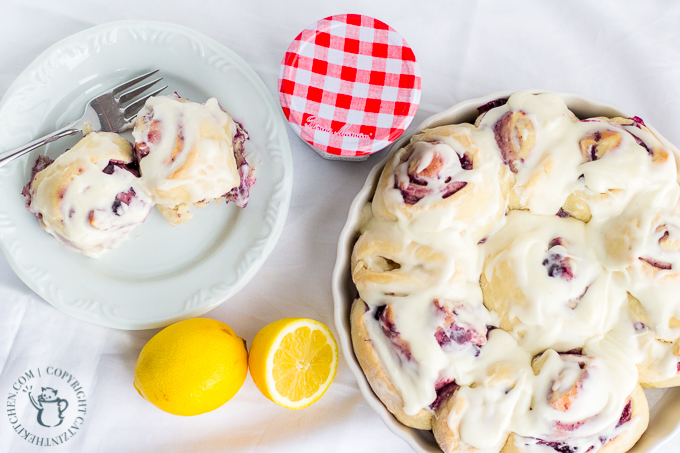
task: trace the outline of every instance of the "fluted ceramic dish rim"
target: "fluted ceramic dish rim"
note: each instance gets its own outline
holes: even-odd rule
[[[433,115],[426,119],[410,132],[404,135],[391,146],[387,154],[370,172],[364,185],[351,204],[347,221],[340,234],[335,265],[332,278],[335,323],[346,362],[356,378],[361,392],[368,403],[380,416],[390,430],[409,444],[418,453],[434,453],[441,452],[430,431],[423,431],[407,427],[398,421],[387,409],[373,392],[355,356],[352,344],[350,325],[350,309],[358,293],[350,277],[350,260],[353,247],[358,237],[358,231],[363,207],[373,196],[380,175],[385,165],[397,150],[404,146],[417,131],[442,125],[464,122],[473,122],[478,115],[477,108],[497,99],[506,98],[518,90],[498,92],[476,98],[463,101],[442,112]],[[634,453],[654,453],[669,439],[680,432],[680,387],[665,390],[659,389],[653,391],[661,394],[656,404],[651,407],[649,427],[640,440],[629,452]],[[578,117],[613,116],[632,117],[612,105],[581,94],[537,89],[522,90],[533,94],[548,93],[560,96]],[[680,151],[657,132],[653,127],[646,123],[648,127],[663,144],[673,151],[677,160],[680,156]]]
[[[216,97],[237,120],[243,121],[252,138],[245,148],[258,177],[248,207],[241,211],[233,205],[192,209],[196,216],[192,221],[173,228],[154,210],[146,223],[132,232],[132,238],[95,261],[62,247],[39,228],[37,219],[24,209],[20,186],[27,182],[26,171],[42,149],[18,159],[0,170],[0,247],[13,270],[36,293],[55,307],[75,317],[101,325],[123,329],[145,329],[159,327],[207,312],[224,302],[245,286],[257,272],[273,249],[283,230],[292,192],[292,156],[282,113],[261,79],[244,60],[222,44],[190,28],[168,23],[136,20],[111,22],[81,31],[58,42],[42,53],[22,72],[8,89],[0,103],[0,150],[12,148],[43,134],[57,122],[68,122],[62,116],[83,99],[88,99],[134,75],[158,68],[171,87],[164,95],[178,89],[198,97]],[[48,146],[62,146],[60,141]]]

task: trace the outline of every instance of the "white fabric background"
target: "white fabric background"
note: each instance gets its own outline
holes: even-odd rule
[[[415,123],[462,100],[501,90],[536,88],[578,92],[612,103],[643,118],[673,142],[680,145],[680,5],[669,2],[598,1],[472,2],[468,1],[356,0],[311,1],[297,0],[206,1],[77,0],[0,0],[0,94],[4,93],[21,71],[48,46],[71,34],[100,23],[124,19],[146,19],[172,22],[192,27],[230,47],[252,66],[276,98],[278,66],[288,45],[302,28],[321,18],[338,13],[358,12],[379,18],[398,30],[413,48],[421,67],[423,96]],[[91,325],[63,315],[32,293],[0,257],[0,394],[3,400],[12,381],[27,368],[54,364],[71,370],[84,384],[88,393],[88,414],[81,433],[54,451],[101,452],[224,452],[376,451],[409,452],[410,447],[390,432],[361,397],[354,379],[342,357],[335,382],[320,401],[308,409],[292,412],[275,405],[261,395],[249,377],[235,399],[214,412],[189,418],[168,415],[142,399],[132,386],[134,364],[141,348],[156,331],[126,332]],[[245,289],[207,316],[226,322],[250,343],[260,327],[285,316],[315,317],[333,328],[331,278],[337,240],[351,201],[380,155],[364,163],[325,162],[289,131],[295,168],[295,181],[290,211],[284,233],[269,260]],[[4,404],[0,421],[0,451],[14,453],[47,450],[30,445],[13,433],[7,421]],[[680,438],[674,439],[659,451],[666,453],[680,451]]]

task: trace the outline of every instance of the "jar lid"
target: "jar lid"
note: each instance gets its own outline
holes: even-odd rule
[[[381,21],[364,15],[347,14],[331,16],[321,20],[301,32],[288,48],[281,65],[279,77],[280,102],[284,113],[294,131],[324,157],[333,159],[362,160],[392,143],[407,129],[416,113],[420,99],[421,89],[420,71],[413,52],[404,39],[393,29]]]

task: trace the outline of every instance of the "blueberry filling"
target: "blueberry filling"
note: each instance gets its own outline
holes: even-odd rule
[[[418,170],[418,163],[415,159],[409,163],[407,172],[408,182],[400,182],[396,175],[394,177],[394,183],[393,188],[399,190],[406,205],[414,205],[427,196],[435,192],[428,186],[431,180],[440,180],[445,177],[444,181],[445,187],[438,192],[443,200],[450,197],[465,187],[468,182],[457,181],[453,181],[452,176],[447,176],[440,174],[444,164],[444,161],[441,155],[435,153],[432,160],[426,168]],[[466,154],[458,155],[462,170],[471,170],[473,167],[472,159]],[[413,155],[413,149],[411,152],[404,153],[401,157],[401,165],[407,162]],[[432,142],[432,144],[437,144],[441,142]]]
[[[508,98],[501,98],[489,102],[477,108],[478,112],[479,116],[480,115],[489,111],[497,107],[499,107],[506,104],[508,100]]]
[[[548,276],[555,278],[562,278],[568,281],[572,280],[574,277],[574,270],[571,264],[571,258],[562,256],[561,254],[552,252],[554,253],[549,253],[548,257],[542,262],[542,266],[546,267]],[[548,246],[549,250],[557,246],[566,247],[566,242],[562,237],[558,237],[551,240]]]
[[[633,124],[623,124],[620,126],[627,127],[635,127],[641,130],[641,125],[646,127],[644,121],[640,118],[636,116],[628,118],[634,122]],[[648,154],[653,156],[653,152],[651,148],[642,140],[630,131],[626,131],[632,135],[637,144],[641,146],[647,150]]]
[[[598,160],[597,151],[597,145],[591,145],[589,151],[590,161],[594,161]],[[596,131],[593,138],[596,143],[601,141],[602,137],[600,131]]]
[[[561,256],[556,254],[551,254],[548,258],[544,260],[542,264],[547,268],[547,272],[548,276],[555,278],[565,278],[565,280],[571,280],[573,277],[573,275],[570,268],[565,262]]]
[[[434,334],[436,340],[442,349],[447,349],[452,346],[457,345],[464,346],[471,345],[475,351],[475,356],[478,356],[481,350],[481,346],[485,344],[487,340],[487,332],[479,332],[470,325],[459,321],[456,309],[451,307],[447,304],[435,299],[434,304],[438,315],[444,317],[443,324],[437,327]]]
[[[34,179],[37,174],[46,168],[54,162],[51,158],[45,155],[39,155],[32,168],[31,173],[31,177],[29,181],[22,189],[21,194],[24,196],[26,209],[27,208],[28,210],[31,203],[31,186]]]
[[[130,205],[131,201],[137,194],[131,186],[128,191],[117,194],[115,199],[112,205],[112,210],[115,215],[119,216],[123,213],[121,208],[123,203],[128,206]]]
[[[633,323],[634,329],[637,332],[642,331],[647,329],[647,326],[642,322],[638,322],[640,321]]]
[[[634,121],[635,124],[638,128],[641,125],[646,127],[646,125],[643,120],[639,117],[638,116],[634,116],[629,118],[630,120]]]
[[[134,160],[130,162],[126,162],[118,160],[111,159],[107,165],[102,171],[102,172],[111,176],[114,172],[116,167],[126,170],[133,174],[136,177],[140,177],[140,173],[138,161]]]
[[[135,146],[135,149],[138,160],[139,158],[140,160],[148,155],[150,151],[148,146],[145,144],[139,144]]]
[[[554,278],[562,278],[568,281],[572,280],[574,276],[572,269],[568,262],[569,259],[557,254],[550,254],[541,264],[546,267],[548,276]]]
[[[633,137],[637,144],[641,146],[646,150],[649,155],[653,156],[653,152],[652,150],[645,142],[635,135],[628,131]]]
[[[576,453],[576,448],[572,447],[566,443],[562,442],[553,442],[537,439],[537,443],[540,445],[544,445],[551,448],[560,453]]]
[[[35,175],[46,168],[55,161],[49,157],[45,155],[39,155],[32,169],[32,180],[35,176]]]
[[[427,185],[427,181],[418,177],[417,175],[409,174],[409,183],[422,186],[426,186]]]
[[[394,188],[400,190],[405,204],[410,205],[414,205],[431,193],[430,189],[426,186],[421,184],[422,180],[416,179],[417,183],[409,184],[405,186],[401,185],[396,181],[395,182]],[[467,185],[467,182],[458,181],[454,181],[447,184],[447,185],[441,194],[442,199],[445,199],[453,195],[462,189]],[[415,177],[409,175],[409,180]]]
[[[548,248],[552,248],[556,246],[561,246],[566,247],[566,242],[563,238],[559,237],[556,237],[550,241]]]
[[[405,204],[410,205],[414,205],[424,197],[425,196],[421,196],[413,195],[404,190],[402,190],[402,196]]]
[[[672,264],[655,260],[651,258],[643,257],[639,257],[639,261],[640,260],[656,268],[663,270],[668,270],[672,269]]]
[[[563,218],[572,217],[572,216],[561,208],[560,208],[556,215],[561,218]]]
[[[466,154],[461,155],[463,156],[459,156],[460,163],[463,170],[472,170],[473,168],[473,163],[469,156]]]
[[[121,209],[122,204],[120,200],[116,199],[113,203],[112,206],[112,210],[116,216],[120,216],[121,214],[121,212],[119,212]]]
[[[510,124],[513,112],[507,112],[497,121],[493,128],[495,139],[501,151],[504,164],[508,165],[515,174],[517,171],[513,162],[516,156],[512,148],[512,138],[510,129],[512,129]]]
[[[454,393],[458,386],[455,382],[456,381],[452,381],[440,386],[436,389],[437,395],[435,400],[430,406],[431,409],[436,411],[442,404],[445,401]]]
[[[583,354],[582,349],[580,348],[576,348],[565,352],[561,352],[558,354],[563,355],[571,355],[582,356]]]
[[[620,418],[618,422],[617,423],[616,428],[617,428],[631,420],[632,416],[632,401],[633,400],[629,399],[623,410]]]
[[[445,191],[442,195],[442,199],[445,199],[453,195],[462,189],[467,185],[467,182],[456,181],[448,185],[446,190]]]
[[[375,312],[374,315],[374,319],[379,321],[382,315],[382,314],[386,307],[386,305],[382,305],[382,306],[377,307]]]
[[[150,151],[149,144],[156,144],[160,142],[161,136],[160,121],[153,119],[153,113],[149,111],[143,119],[143,122],[148,124],[148,131],[146,141],[141,143],[135,143],[135,152],[138,160],[140,160],[148,155]]]
[[[460,345],[464,345],[472,343],[476,337],[474,333],[467,329],[466,327],[455,324],[453,324],[446,330],[440,327],[438,327],[435,333],[435,337],[440,346],[444,347],[452,342]]]
[[[379,315],[376,310],[377,321],[379,321],[383,334],[388,338],[397,351],[401,353],[407,360],[411,360],[411,355],[410,348],[407,342],[402,339],[398,331],[394,322],[394,313],[391,306],[382,306]]]
[[[256,180],[254,168],[250,166],[246,160],[245,151],[245,142],[249,137],[241,123],[235,121],[236,126],[236,132],[233,141],[233,149],[240,178],[240,182],[239,186],[234,188],[225,194],[224,197],[227,203],[234,202],[238,207],[245,208],[248,204],[251,187],[255,184]]]

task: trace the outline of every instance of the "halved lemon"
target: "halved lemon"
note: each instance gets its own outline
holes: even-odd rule
[[[257,387],[267,398],[284,407],[291,409],[302,409],[314,403],[323,395],[334,379],[337,369],[338,353],[336,340],[328,327],[315,320],[303,318],[285,318],[268,325],[258,332],[253,341],[249,354],[249,367],[251,375]]]

